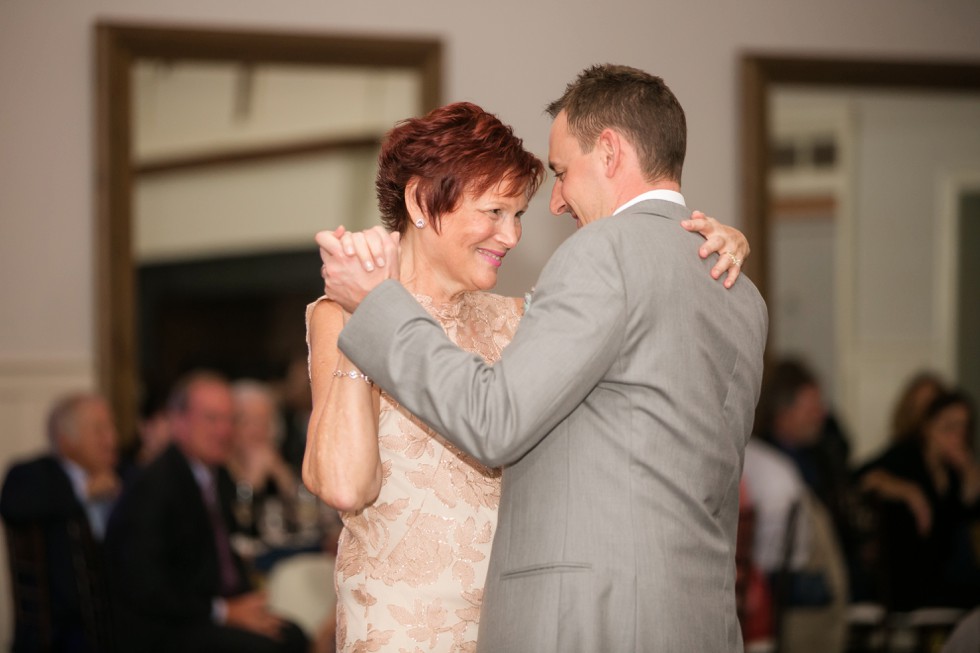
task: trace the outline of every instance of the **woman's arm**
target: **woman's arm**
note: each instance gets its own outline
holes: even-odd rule
[[[303,482],[309,490],[329,505],[341,511],[356,511],[373,502],[380,491],[382,472],[378,444],[378,419],[380,411],[380,390],[361,378],[335,377],[335,370],[346,373],[357,368],[337,349],[337,339],[345,321],[342,309],[331,301],[321,301],[311,311],[309,326],[313,410],[309,424],[302,473]]]
[[[924,493],[918,485],[911,481],[901,478],[883,469],[872,469],[861,475],[860,484],[862,491],[868,492],[882,499],[904,503],[914,517],[919,534],[925,536],[931,531],[932,521],[932,509]]]
[[[980,468],[970,449],[965,446],[955,446],[942,451],[942,457],[945,462],[953,467],[960,479],[961,491],[960,499],[965,506],[973,506],[980,498]]]

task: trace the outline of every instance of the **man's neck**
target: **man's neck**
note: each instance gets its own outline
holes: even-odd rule
[[[668,180],[659,180],[651,182],[639,178],[629,183],[624,183],[617,190],[615,204],[612,208],[613,210],[629,202],[639,196],[650,191],[659,190],[667,190],[680,193],[680,184],[676,182]]]
[[[61,453],[57,453],[55,454],[62,466],[71,475],[76,475],[80,478],[87,479],[88,475],[88,471],[84,468],[75,460]]]
[[[686,200],[678,191],[664,188],[659,188],[645,191],[622,204],[612,214],[617,215],[633,206],[648,200],[656,200],[674,203],[681,207],[686,207]]]
[[[174,443],[179,451],[188,462],[192,468],[199,468],[206,470],[212,474],[216,466],[208,464],[203,461],[197,456],[192,453],[192,448],[179,439],[175,439]]]

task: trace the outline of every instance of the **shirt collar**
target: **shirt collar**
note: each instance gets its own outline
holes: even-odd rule
[[[666,189],[656,189],[645,192],[622,205],[612,214],[616,215],[628,208],[640,202],[652,199],[664,200],[679,204],[682,206],[686,206],[684,198],[682,194],[678,192]]]
[[[214,471],[198,460],[193,458],[188,458],[189,465],[197,483],[203,489],[209,488],[214,478]]]
[[[87,473],[83,468],[73,461],[63,456],[57,456],[58,460],[69,479],[75,494],[79,501],[83,504],[88,501],[87,492]]]

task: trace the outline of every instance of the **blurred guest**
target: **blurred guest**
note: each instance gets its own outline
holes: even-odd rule
[[[798,571],[804,567],[810,556],[810,521],[807,514],[799,514],[807,509],[803,499],[807,488],[792,461],[772,446],[752,436],[746,447],[743,467],[742,486],[751,502],[754,517],[753,522],[752,558],[756,566],[771,577],[784,568]]]
[[[894,408],[891,424],[891,441],[895,442],[914,437],[918,431],[925,411],[937,396],[947,391],[944,383],[938,375],[929,371],[922,371],[913,376],[905,385]]]
[[[799,361],[787,359],[779,362],[767,371],[758,408],[759,416],[760,435],[793,461],[807,486],[823,499],[829,484],[815,449],[821,438],[827,414],[820,387],[814,374]]]
[[[939,376],[925,369],[911,377],[902,389],[893,409],[890,427],[889,442],[885,449],[889,450],[897,443],[917,439],[925,412],[936,397],[947,392],[946,386]],[[931,530],[932,513],[927,499],[917,486],[892,475],[879,465],[874,464],[883,456],[879,454],[875,459],[861,467],[857,473],[861,480],[862,489],[875,498],[885,497],[890,501],[903,501],[910,512],[921,535]],[[878,557],[881,542],[874,546],[872,557]],[[869,564],[876,564],[875,560],[870,560]]]
[[[829,515],[833,534],[847,566],[849,589],[852,596],[863,595],[867,583],[861,558],[863,532],[859,520],[859,490],[854,482],[849,461],[850,451],[849,439],[838,421],[826,405],[818,378],[801,359],[786,358],[778,362],[767,372],[758,411],[761,435],[792,460],[806,485]]]
[[[82,652],[103,650],[99,644],[92,610],[104,604],[101,543],[108,516],[120,488],[120,481],[115,470],[117,459],[117,437],[113,419],[106,401],[95,393],[78,393],[66,396],[55,403],[49,415],[47,429],[51,452],[38,458],[12,466],[5,479],[0,500],[0,512],[12,539],[20,529],[36,529],[42,538],[46,565],[51,623],[51,647],[42,650]],[[19,621],[15,624],[13,651],[41,651],[40,634]]]
[[[879,602],[888,579],[883,578],[882,549],[888,546],[888,542],[883,540],[879,522],[881,508],[874,492],[862,492],[861,483],[857,482],[853,486],[855,491],[850,512],[853,526],[851,544],[848,549],[851,578],[852,600]],[[906,382],[893,409],[889,426],[889,445],[915,437],[927,407],[936,396],[946,391],[944,383],[939,376],[929,371],[920,371]],[[924,496],[916,492],[914,487],[906,486],[905,500],[920,530],[928,530],[931,513]],[[864,476],[862,467],[854,476],[863,477],[864,483],[877,483],[889,478],[886,471],[879,469],[871,476]]]
[[[766,371],[757,414],[757,431],[772,447],[767,456],[769,472],[756,472],[773,480],[776,467],[774,453],[780,454],[792,465],[803,485],[802,493],[794,490],[792,510],[784,528],[787,536],[782,569],[773,579],[773,592],[777,606],[777,634],[786,650],[802,651],[809,650],[829,651],[842,650],[846,631],[845,606],[849,599],[848,550],[849,538],[841,535],[849,532],[851,481],[846,462],[847,447],[845,438],[834,422],[828,422],[828,414],[816,376],[801,361],[785,358]],[[793,560],[798,553],[789,537],[795,532],[809,540],[805,561]],[[752,475],[752,454],[746,449],[746,475]],[[762,496],[750,486],[755,502],[761,502]]]
[[[234,436],[234,407],[230,385],[220,376],[207,372],[194,372],[177,383],[168,403],[173,443],[149,465],[124,492],[108,529],[107,548],[119,630],[119,644],[122,651],[257,652],[305,652],[309,644],[301,629],[269,611],[264,593],[254,590],[247,569],[230,545],[231,508],[234,486],[224,466],[231,455]]]
[[[899,441],[859,470],[862,487],[880,500],[880,528],[883,541],[881,565],[887,584],[882,590],[888,606],[897,610],[908,610],[929,605],[946,605],[969,607],[980,603],[980,567],[972,534],[980,514],[980,469],[972,450],[975,416],[971,399],[959,392],[944,392],[935,397],[923,413],[919,428],[911,437]]]
[[[238,511],[239,525],[254,535],[261,537],[265,534],[261,524],[277,520],[280,535],[285,532],[285,520],[295,518],[298,487],[298,478],[279,453],[278,444],[282,423],[275,396],[268,385],[252,380],[240,380],[233,385],[235,416],[235,436],[231,454],[227,467],[236,486],[237,504],[248,509]],[[263,521],[263,516],[270,518]]]

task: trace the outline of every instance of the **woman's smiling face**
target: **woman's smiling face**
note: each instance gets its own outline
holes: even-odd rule
[[[506,182],[494,186],[479,196],[465,194],[459,206],[453,211],[441,216],[439,234],[427,224],[420,234],[427,265],[449,294],[467,291],[492,289],[497,284],[497,274],[505,255],[519,242],[522,230],[521,218],[527,208],[528,201],[524,192],[517,196],[505,195]]]

